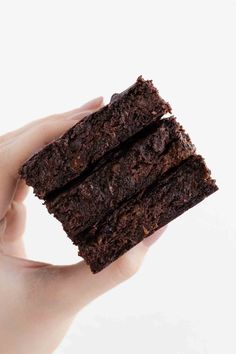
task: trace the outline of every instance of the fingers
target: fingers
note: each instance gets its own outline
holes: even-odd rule
[[[14,195],[16,193],[16,186],[18,179],[18,171],[23,162],[29,158],[34,153],[53,140],[60,136],[77,122],[103,105],[103,100],[100,98],[92,101],[83,106],[87,109],[85,110],[80,108],[73,111],[39,120],[17,131],[13,132],[13,134],[6,139],[4,138],[0,145],[0,168],[1,172],[0,179],[1,190],[0,197],[0,221],[4,216],[8,206],[12,200]],[[21,199],[24,196],[20,196]]]
[[[5,255],[17,257],[20,259],[26,258],[24,243],[22,239],[20,239],[12,243],[5,243],[3,248],[2,244],[0,244],[0,248],[2,253]]]
[[[72,111],[63,113],[63,114],[67,114],[67,113],[71,114],[71,112],[75,112],[77,110],[81,111],[92,110],[96,110],[103,106],[103,98],[104,97],[100,96],[96,98],[92,100],[91,100],[79,107],[79,108]]]
[[[58,268],[58,273],[55,277],[55,272],[50,280],[54,292],[60,294],[59,305],[62,307],[61,312],[66,305],[67,311],[76,312],[99,296],[116,286],[120,283],[128,279],[138,271],[149,248],[149,245],[145,242],[141,242],[109,266],[97,274],[92,274],[89,267],[83,262],[76,265],[67,266]],[[150,242],[158,239],[164,231],[164,227],[148,238]]]
[[[2,163],[5,162],[6,169],[5,170],[5,176],[12,176],[17,178],[18,171],[20,167],[31,155],[39,150],[49,143],[63,134],[67,130],[80,120],[94,111],[83,111],[85,112],[76,113],[61,120],[54,120],[50,119],[44,121],[44,123],[32,127],[22,133],[10,143],[5,146],[2,150],[3,154]]]
[[[85,111],[96,110],[103,106],[103,97],[98,97],[86,103],[80,107],[70,111],[65,112],[61,114],[52,115],[48,117],[35,120],[32,122],[20,128],[6,134],[0,137],[0,145],[4,143],[6,143],[10,141],[14,138],[30,128],[38,125],[50,120],[53,121],[57,121],[57,123],[59,119],[63,119],[73,114],[75,115]]]
[[[13,201],[5,217],[6,221],[6,228],[4,234],[4,238],[5,242],[7,242],[11,243],[15,241],[21,237],[24,231],[25,226],[26,214],[26,209],[23,203],[20,203]]]
[[[14,201],[9,209],[4,219],[4,229],[2,231],[0,239],[1,249],[3,253],[12,256],[20,257],[25,258],[25,251],[23,242],[22,237],[25,227],[26,211],[25,207],[22,203],[18,203]]]
[[[25,199],[28,193],[29,189],[29,187],[28,187],[23,179],[19,179],[21,180],[18,180],[16,190],[14,196],[14,201],[19,202],[23,202]]]

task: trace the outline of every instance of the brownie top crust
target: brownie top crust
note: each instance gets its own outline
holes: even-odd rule
[[[160,119],[163,115],[171,111],[170,105],[162,99],[150,80],[145,80],[140,76],[134,84],[122,93],[113,95],[109,104],[83,119],[70,129],[60,138],[49,144],[25,162],[20,171],[20,176],[25,179],[27,184],[33,187],[35,194],[40,198],[46,198],[49,193],[62,187],[75,178],[79,176],[93,165],[108,152],[113,149],[133,135],[137,133],[145,127]]]

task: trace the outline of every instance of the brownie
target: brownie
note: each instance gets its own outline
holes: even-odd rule
[[[53,214],[61,223],[68,236],[79,249],[79,255],[83,257],[93,272],[97,273],[145,238],[198,203],[218,189],[202,157],[195,152],[195,148],[186,132],[173,116],[164,118],[165,113],[171,113],[170,105],[162,99],[152,82],[139,77],[136,83],[123,92],[112,96],[109,104],[98,111],[86,117],[66,132],[63,136],[49,144],[25,162],[19,172],[20,176],[25,179],[27,184],[33,187],[35,194],[44,201],[49,213]]]
[[[109,215],[93,226],[83,234],[81,234],[78,240],[79,248],[79,255],[82,256],[89,265],[93,273],[97,273],[145,238],[189,209],[217,190],[215,182],[210,176],[210,172],[207,168],[202,157],[197,155],[190,157],[158,179],[149,187],[141,191],[130,200],[124,203]]]
[[[84,118],[68,131],[60,138],[49,144],[43,149],[31,157],[22,167],[19,174],[25,179],[27,184],[33,187],[35,194],[40,198],[46,198],[49,193],[63,187],[69,182],[80,175],[85,171],[93,167],[94,164],[107,153],[150,124],[158,120],[166,113],[171,112],[171,106],[161,98],[156,88],[153,86],[152,81],[147,81],[139,77],[136,83],[120,94],[114,94],[111,99],[110,103],[96,112]]]
[[[139,190],[148,186],[169,169],[174,167],[194,153],[195,147],[191,142],[189,137],[174,117],[163,119],[156,123],[137,140],[133,141],[129,147],[125,146],[120,152],[118,157],[114,158],[84,180],[64,189],[61,193],[45,202],[49,212],[53,214],[62,224],[65,231],[71,239],[78,238],[79,233],[90,226],[95,223],[117,207],[122,202],[130,198]]]

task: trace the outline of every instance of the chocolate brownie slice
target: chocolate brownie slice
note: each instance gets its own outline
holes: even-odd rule
[[[122,93],[113,95],[108,105],[85,118],[69,130],[60,138],[48,145],[25,162],[20,171],[21,177],[25,178],[27,184],[33,187],[36,195],[44,199],[49,212],[53,214],[62,224],[65,231],[79,249],[79,253],[86,261],[94,273],[101,270],[139,242],[217,190],[215,182],[211,177],[202,157],[195,154],[195,148],[189,137],[173,117],[163,118],[163,114],[172,112],[170,106],[160,96],[150,81],[145,81],[140,76],[135,84]]]
[[[60,138],[48,145],[43,149],[31,157],[22,167],[20,171],[21,177],[25,178],[27,184],[33,187],[36,195],[41,198],[46,198],[47,194],[57,189],[62,187],[89,168],[105,154],[138,132],[146,126],[158,120],[166,113],[171,112],[171,106],[161,98],[151,81],[146,81],[140,76],[136,83],[125,91],[120,94],[113,95],[109,104],[98,111],[86,117],[69,130]]]
[[[153,125],[146,135],[133,142],[130,147],[126,145],[120,152],[120,156],[107,163],[94,173],[87,177],[84,181],[76,183],[64,190],[55,197],[50,198],[45,202],[49,212],[53,214],[62,224],[65,231],[72,240],[82,231],[103,218],[107,213],[112,211],[123,201],[129,198],[135,193],[141,189],[145,188],[156,180],[160,175],[164,174],[167,170],[176,166],[195,152],[195,147],[191,142],[189,137],[184,131],[174,117],[164,119]]]
[[[198,203],[218,189],[214,181],[210,176],[210,172],[207,168],[202,157],[197,155],[188,158],[177,167],[169,171],[148,188],[141,191],[129,201],[123,204],[108,216],[85,232],[79,235],[77,242],[79,245],[79,255],[82,256],[89,265],[93,273],[97,273],[145,238]]]

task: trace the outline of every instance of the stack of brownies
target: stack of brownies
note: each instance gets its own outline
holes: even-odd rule
[[[217,190],[215,182],[210,176],[210,172],[201,156],[196,154],[194,146],[182,127],[172,115],[166,118],[162,117],[171,111],[170,105],[162,99],[152,82],[139,77],[135,84],[122,93],[113,95],[109,104],[80,121],[62,136],[45,147],[25,162],[20,171],[21,178],[25,178],[27,184],[33,187],[36,195],[44,200],[47,208],[62,224],[65,231],[74,244],[79,247],[79,255],[83,257],[94,273],[98,272],[145,238]]]

